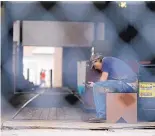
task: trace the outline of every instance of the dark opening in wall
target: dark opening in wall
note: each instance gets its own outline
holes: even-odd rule
[[[90,58],[91,52],[91,48],[79,47],[66,47],[64,48],[63,49],[63,86],[72,88],[76,90],[77,88],[77,63],[78,61],[89,60]]]

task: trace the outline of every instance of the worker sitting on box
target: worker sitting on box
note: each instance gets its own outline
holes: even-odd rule
[[[106,108],[105,97],[105,93],[109,92],[130,93],[135,92],[137,91],[138,83],[137,76],[129,66],[123,61],[117,58],[113,57],[104,57],[103,59],[102,55],[98,54],[96,54],[91,57],[92,67],[93,68],[96,70],[98,70],[102,71],[102,74],[99,81],[94,83],[90,81],[89,83],[88,83],[90,87],[93,87],[93,92],[95,105],[96,107],[97,117],[95,118],[91,118],[87,120],[88,122],[97,123],[104,122],[106,118]]]

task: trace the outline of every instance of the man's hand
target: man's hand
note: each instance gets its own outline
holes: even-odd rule
[[[89,87],[93,87],[94,86],[94,82],[88,82]]]

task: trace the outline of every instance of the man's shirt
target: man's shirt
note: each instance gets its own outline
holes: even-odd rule
[[[137,76],[135,72],[134,73],[131,67],[130,69],[130,66],[123,61],[117,58],[113,57],[104,57],[103,59],[102,68],[102,72],[107,72],[108,74],[108,80],[121,80],[127,83],[129,83],[130,86],[131,84],[132,83],[133,83],[137,81]]]

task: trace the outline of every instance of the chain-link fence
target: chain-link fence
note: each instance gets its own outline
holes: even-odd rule
[[[155,2],[122,2],[124,3],[118,2],[83,2],[33,2],[13,2],[3,2],[2,6],[4,7],[1,23],[2,23],[1,31],[2,59],[2,90],[9,91],[13,88],[12,80],[10,75],[11,73],[10,71],[12,58],[13,32],[13,22],[17,20],[29,20],[34,21],[38,20],[47,21],[59,21],[82,22],[92,22],[96,24],[100,22],[103,22],[105,26],[104,31],[104,40],[109,41],[112,46],[112,54],[121,58],[128,56],[128,57],[143,61],[150,61],[155,64],[155,6]]]
[[[154,2],[113,2],[54,2],[5,2],[6,11],[7,19],[7,23],[9,26],[9,32],[12,37],[12,22],[16,20],[43,20],[60,21],[64,21],[97,22],[104,22],[105,26],[105,40],[110,41],[113,46],[113,51],[115,55],[122,55],[131,54],[141,60],[154,60],[155,52],[155,40],[154,36],[155,32],[155,13]]]

